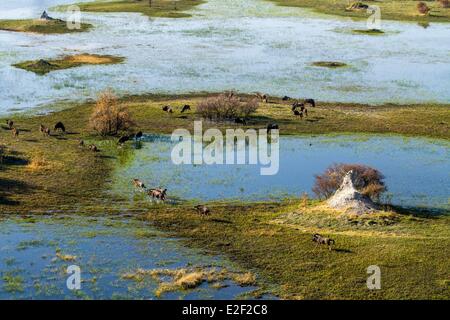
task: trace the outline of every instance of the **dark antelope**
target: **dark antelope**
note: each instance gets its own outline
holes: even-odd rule
[[[49,136],[50,134],[50,129],[46,127],[41,124],[39,130],[44,136]]]
[[[55,124],[54,129],[55,131],[60,130],[61,132],[65,132],[66,130],[64,124],[61,122],[59,122]]]
[[[184,112],[192,109],[191,108],[189,105],[184,105],[181,111],[181,113],[185,113]]]
[[[11,130],[13,128],[14,122],[11,120],[6,120],[6,123],[9,129]]]
[[[330,251],[332,250],[332,245],[336,244],[335,243],[335,240],[328,238],[321,236],[323,235],[318,234],[314,234],[312,240],[312,241],[317,243],[316,245],[316,249],[320,244],[327,245]]]
[[[163,189],[159,188],[157,189],[151,189],[148,191],[148,195],[153,197],[151,198],[155,199],[153,198],[159,199],[163,201],[165,201],[166,197],[167,189]]]
[[[194,207],[199,214],[204,215],[209,215],[210,213],[210,209],[204,205],[198,205]]]

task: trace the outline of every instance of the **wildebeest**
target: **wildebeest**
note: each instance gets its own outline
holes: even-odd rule
[[[139,139],[143,136],[143,132],[142,131],[138,131],[140,132],[137,132],[134,136],[135,139]]]
[[[332,239],[324,237],[321,235],[316,233],[316,234],[313,235],[312,241],[317,243],[316,248],[321,244],[327,245],[330,251],[332,250],[332,245],[336,244],[334,243],[336,242]]]
[[[66,130],[64,124],[61,122],[59,122],[55,124],[54,129],[55,131],[60,130],[61,132],[65,132]]]
[[[273,123],[269,123],[267,127],[267,133],[270,133],[271,130],[276,130],[274,129],[278,130],[279,128],[278,124]]]
[[[39,130],[44,136],[49,136],[50,134],[50,130],[49,128],[44,126],[41,123]]]
[[[88,146],[88,149],[93,152],[98,152],[100,151],[96,145],[92,144]]]
[[[298,108],[304,108],[304,104],[297,101],[293,103],[291,109],[293,111]]]
[[[241,124],[246,125],[247,123],[245,118],[241,118],[237,117],[239,118],[235,118],[235,123],[237,124]]]
[[[84,147],[85,143],[84,145],[84,140],[80,139],[78,141],[78,145],[80,148]]]
[[[198,205],[194,207],[199,214],[204,215],[209,215],[210,213],[210,209],[204,205]]]
[[[6,123],[9,129],[11,130],[13,128],[14,122],[11,120],[6,120]]]
[[[148,191],[148,195],[153,197],[151,198],[155,199],[153,198],[159,199],[163,201],[165,201],[166,197],[167,189],[164,189],[158,188],[156,189],[151,189]]]
[[[293,112],[295,116],[300,116],[298,117],[303,118],[303,112],[299,111],[295,109]]]
[[[134,180],[133,178],[133,182],[132,180],[134,186],[138,188],[145,189],[146,187],[143,182],[139,179],[135,178]]]
[[[184,113],[186,111],[191,110],[191,109],[190,105],[184,105],[181,111],[181,113]]]
[[[282,101],[287,101],[291,99],[290,97],[286,96],[285,95],[282,99]]]
[[[304,102],[305,104],[309,104],[313,107],[314,107],[316,106],[315,101],[314,99],[305,99]]]
[[[118,144],[122,144],[121,145],[125,143],[125,142],[130,140],[130,137],[126,135],[121,137],[120,137],[118,141]]]
[[[12,129],[12,134],[14,138],[18,138],[19,134],[19,129],[18,129],[14,127]]]
[[[169,113],[173,113],[173,109],[169,106],[168,107],[167,105],[163,107],[162,110]]]
[[[263,102],[266,103],[268,102],[268,96],[266,94],[262,94],[258,92],[254,94]]]

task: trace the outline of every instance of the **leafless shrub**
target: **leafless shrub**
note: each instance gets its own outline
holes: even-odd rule
[[[89,123],[91,128],[93,129],[103,136],[110,135],[115,135],[130,128],[133,124],[127,108],[118,102],[117,98],[112,91],[107,90],[99,94],[96,105],[91,115]]]
[[[204,118],[211,120],[233,120],[239,117],[242,118],[246,118],[257,110],[259,104],[257,100],[255,99],[245,102],[241,102],[237,96],[228,94],[221,94],[215,97],[208,97],[201,101],[197,107],[197,112]]]
[[[357,164],[344,164],[334,164],[327,168],[323,174],[317,175],[315,177],[315,183],[312,190],[319,198],[327,198],[334,194],[341,184],[345,175],[351,170],[353,170],[355,175],[355,188],[362,193],[368,196],[374,201],[379,200],[380,194],[387,190],[383,180],[384,176],[378,170],[365,165]]]
[[[428,13],[430,10],[428,6],[423,2],[419,2],[417,5],[417,9],[419,13],[424,15]]]

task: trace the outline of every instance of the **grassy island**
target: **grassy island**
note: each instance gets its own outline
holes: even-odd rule
[[[37,19],[27,19],[25,20],[0,20],[0,30],[18,32],[23,32],[45,34],[59,34],[80,32],[84,32],[90,30],[93,26],[90,24],[82,23],[80,29],[69,29],[67,26],[67,22],[62,20],[56,19],[51,20]]]
[[[141,13],[147,16],[151,17],[180,18],[189,17],[190,15],[184,12],[204,2],[203,0],[180,0],[176,1],[166,0],[123,0],[121,1],[97,1],[85,3],[78,3],[77,6],[79,6],[82,11],[95,12],[128,12]],[[63,9],[63,6],[59,7]]]
[[[44,75],[52,71],[60,70],[77,67],[84,65],[94,65],[115,64],[123,62],[125,58],[106,55],[84,54],[80,54],[74,55],[65,56],[61,58],[48,60],[41,59],[37,60],[27,61],[15,64],[14,66],[40,75]]]
[[[365,5],[375,5],[380,7],[381,11],[382,19],[392,20],[413,21],[422,22],[426,21],[433,22],[450,22],[450,8],[445,8],[437,1],[424,1],[431,10],[427,15],[420,15],[417,9],[417,1],[409,0],[387,0],[385,1],[361,1]],[[282,6],[309,8],[321,13],[350,17],[361,19],[365,19],[370,15],[366,9],[351,9],[348,0],[270,0]]]

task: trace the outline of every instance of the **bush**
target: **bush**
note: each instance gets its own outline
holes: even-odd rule
[[[118,102],[117,98],[112,91],[106,90],[99,95],[93,112],[90,118],[90,127],[103,136],[110,135],[115,135],[130,128],[133,124],[129,113],[126,107],[125,107]]]
[[[443,8],[449,8],[450,6],[450,1],[448,0],[439,0],[440,6]]]
[[[257,110],[259,102],[255,99],[245,102],[241,102],[240,99],[232,94],[221,94],[215,97],[210,97],[205,99],[201,101],[197,107],[197,112],[204,118],[211,120],[234,120],[237,118],[246,118]]]
[[[315,183],[312,190],[319,198],[328,198],[334,194],[341,184],[345,175],[351,170],[354,170],[355,184],[355,188],[363,194],[370,197],[372,200],[377,201],[382,193],[387,190],[383,180],[384,176],[378,170],[365,165],[355,164],[333,164],[325,170],[323,174],[315,176]]]
[[[420,14],[427,14],[430,9],[429,8],[424,2],[419,2],[417,5],[417,10],[418,10]]]

